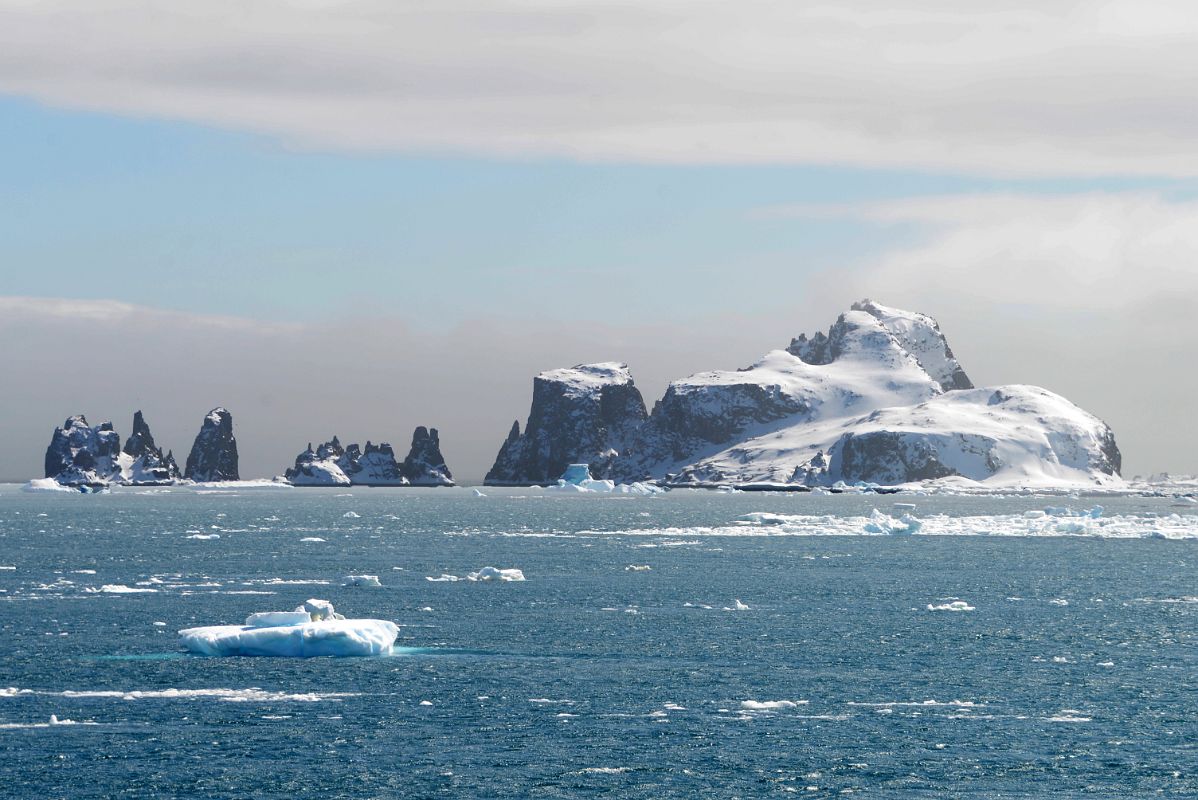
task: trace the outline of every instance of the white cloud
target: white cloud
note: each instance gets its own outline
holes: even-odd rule
[[[844,0],[831,4],[700,0],[437,0],[211,0],[165,4],[148,0],[0,0],[0,90],[70,107],[174,118],[279,136],[297,146],[658,162],[828,163],[1038,176],[1112,174],[1198,175],[1193,87],[1198,81],[1198,19],[1189,0],[1047,3],[1030,0]]]
[[[993,303],[1035,307],[1058,312],[1099,311],[1129,311],[1164,302],[1198,304],[1198,201],[1171,201],[1156,193],[1089,193],[1060,195],[1024,194],[977,194],[913,198],[858,205],[804,205],[764,210],[763,215],[778,217],[853,217],[883,225],[908,224],[917,226],[923,235],[916,243],[895,248],[861,268],[855,280],[878,294],[903,293],[918,285],[928,296],[958,297],[963,288]],[[1197,335],[1198,326],[1186,326]]]

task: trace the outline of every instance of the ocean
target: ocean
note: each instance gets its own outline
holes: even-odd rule
[[[7,798],[774,797],[1198,797],[1198,505],[1169,497],[833,495],[676,491],[654,496],[569,495],[525,489],[314,489],[118,489],[109,494],[30,493],[0,485],[0,794]],[[346,616],[389,619],[402,626],[393,656],[338,659],[208,658],[181,653],[175,632],[190,626],[239,622],[254,611],[289,610],[312,597],[329,599]],[[524,581],[470,581],[485,566],[522,570]],[[346,575],[378,575],[381,587],[343,586]]]

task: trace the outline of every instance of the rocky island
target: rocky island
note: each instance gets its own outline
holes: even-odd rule
[[[122,447],[120,434],[115,431],[112,421],[90,427],[84,415],[69,417],[60,428],[56,428],[45,456],[45,477],[65,486],[101,488],[112,484],[135,486],[158,486],[175,484],[184,480],[201,481],[237,480],[238,471],[236,441],[232,434],[232,415],[226,410],[218,407],[207,415],[188,458],[186,474],[181,474],[172,451],[165,452],[156,442],[141,410],[134,413],[132,433]]]
[[[739,370],[704,372],[672,382],[648,415],[626,365],[610,362],[548,371],[535,377],[532,407],[523,432],[514,424],[485,480],[491,485],[538,484],[555,481],[570,462],[588,463],[595,478],[627,482],[650,480],[677,486],[760,485],[801,488],[860,482],[887,485],[939,480],[1027,486],[1120,484],[1121,459],[1112,430],[1101,420],[1046,389],[1023,385],[975,388],[933,318],[865,300],[854,304],[825,332],[795,337],[787,348],[771,351],[755,364]]]
[[[285,471],[284,478],[295,486],[455,486],[450,472],[440,451],[438,430],[419,426],[414,431],[410,450],[403,462],[397,462],[392,446],[386,442],[375,445],[368,440],[363,449],[354,443],[343,448],[337,436],[315,448],[309,443],[307,449],[296,457],[295,466]]]

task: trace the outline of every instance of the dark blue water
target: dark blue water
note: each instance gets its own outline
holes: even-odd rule
[[[740,495],[676,492],[660,497],[547,497],[520,490],[455,491],[329,490],[39,496],[0,486],[0,567],[0,618],[0,793],[5,797],[773,797],[795,793],[809,797],[1099,797],[1198,796],[1198,539],[956,536],[767,536],[768,530],[722,528],[751,511],[857,517],[907,498]],[[178,654],[174,631],[197,624],[237,623],[254,610],[290,609],[309,597],[330,598],[347,615],[392,619],[402,626],[397,656],[363,659],[210,659]],[[1001,524],[985,517],[1065,504],[1088,509],[1093,499],[917,498],[919,515],[977,516],[979,530]],[[1134,525],[1178,512],[1198,537],[1198,516],[1163,499],[1102,499],[1106,515]],[[488,565],[523,569],[525,583],[428,582],[425,576],[462,575]],[[378,574],[382,589],[341,587],[343,575]],[[956,613],[927,610],[958,598],[976,610]],[[106,585],[156,591],[125,594],[95,591]]]

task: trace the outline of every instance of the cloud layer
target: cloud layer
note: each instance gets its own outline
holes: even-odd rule
[[[1198,84],[1198,20],[1188,0],[1047,3],[1028,0],[905,0],[847,0],[826,4],[698,0],[439,0],[433,3],[380,0],[208,0],[202,3],[163,3],[146,0],[0,0],[0,91],[74,108],[178,119],[277,136],[299,147],[677,163],[814,163],[941,170],[988,175],[1198,175],[1198,114],[1194,114],[1193,86]]]

